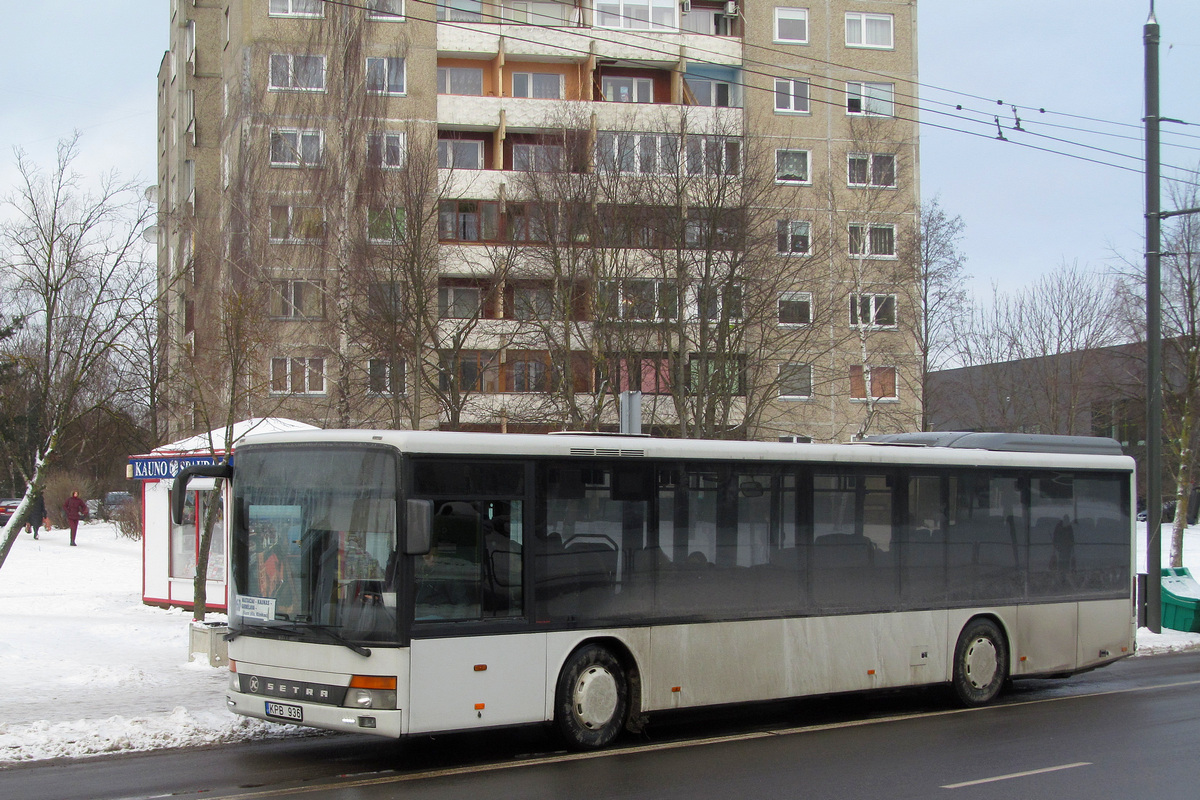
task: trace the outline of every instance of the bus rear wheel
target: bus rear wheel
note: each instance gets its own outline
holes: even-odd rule
[[[957,698],[963,706],[972,707],[984,705],[996,698],[1008,676],[1008,647],[1006,637],[995,623],[987,619],[974,619],[965,627],[959,637],[954,654],[952,685]]]
[[[587,645],[575,651],[567,660],[560,674],[556,688],[555,725],[570,747],[577,750],[601,748],[613,741],[624,725],[628,714],[629,692],[624,670],[619,661],[610,651],[599,645]]]

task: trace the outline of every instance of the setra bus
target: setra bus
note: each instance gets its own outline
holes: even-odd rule
[[[1134,464],[1111,439],[1003,434],[909,434],[849,445],[680,440],[575,434],[534,435],[348,430],[252,435],[239,442],[232,464],[185,469],[174,481],[174,514],[192,475],[230,477],[232,506],[228,708],[252,717],[391,737],[550,722],[574,748],[600,748],[656,711],[917,685],[948,684],[963,705],[986,704],[1013,678],[1069,675],[1120,659],[1133,651]]]

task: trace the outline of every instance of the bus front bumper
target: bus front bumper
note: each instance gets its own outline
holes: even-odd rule
[[[242,693],[226,689],[226,703],[230,711],[237,714],[283,724],[294,724],[335,731],[364,733],[398,739],[403,733],[402,726],[403,711],[399,709],[368,709],[343,707],[270,698],[259,695]]]

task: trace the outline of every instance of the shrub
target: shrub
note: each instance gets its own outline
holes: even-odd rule
[[[141,541],[143,534],[141,508],[139,503],[134,501],[121,504],[109,518],[116,524],[119,535],[135,541]]]

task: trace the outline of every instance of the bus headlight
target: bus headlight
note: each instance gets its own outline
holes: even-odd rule
[[[343,705],[347,707],[365,709],[395,709],[397,701],[396,677],[354,675],[351,679],[345,701]]]
[[[396,692],[392,690],[366,689],[352,689],[347,693],[346,707],[354,707],[364,709],[396,709]]]

